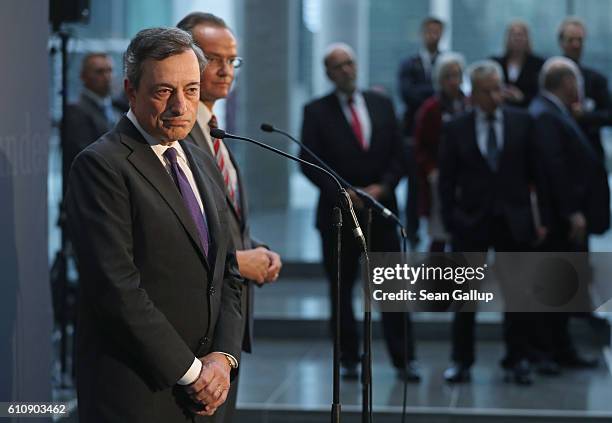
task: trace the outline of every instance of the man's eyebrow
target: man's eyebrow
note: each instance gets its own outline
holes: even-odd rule
[[[168,88],[175,89],[175,86],[169,83],[162,82],[162,83],[155,84],[154,88],[161,88],[163,87]]]

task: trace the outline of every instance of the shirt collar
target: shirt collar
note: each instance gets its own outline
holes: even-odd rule
[[[200,127],[204,132],[208,128],[208,124],[213,115],[212,110],[207,107],[204,102],[200,101],[198,106],[197,117],[197,122],[200,126]]]
[[[112,105],[112,100],[110,96],[102,97],[98,95],[92,91],[86,88],[83,88],[82,93],[82,95],[88,98],[94,102],[99,106],[103,108],[109,105]]]
[[[487,116],[488,114],[483,111],[480,107],[476,106],[474,108],[476,114],[476,118],[478,121],[482,121],[486,122],[487,120]],[[503,115],[501,107],[497,107],[493,114],[496,122],[500,121],[503,117]]]
[[[430,66],[433,58],[437,57],[439,53],[439,51],[434,52],[433,54],[429,52],[426,48],[421,47],[419,51],[419,54],[421,58],[425,63],[426,61],[426,66]]]
[[[336,94],[342,104],[347,104],[349,96],[343,92],[336,90]],[[356,103],[362,100],[362,95],[360,91],[356,89],[351,96],[352,97],[354,102]]]

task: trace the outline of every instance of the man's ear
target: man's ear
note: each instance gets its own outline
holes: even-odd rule
[[[130,79],[126,78],[124,80],[124,90],[131,106],[134,104],[137,90],[129,80]]]

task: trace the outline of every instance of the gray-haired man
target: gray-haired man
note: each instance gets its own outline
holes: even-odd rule
[[[451,234],[453,250],[457,252],[487,252],[490,247],[497,252],[527,251],[536,237],[532,214],[529,184],[539,181],[535,169],[535,157],[532,139],[532,122],[530,116],[523,110],[502,107],[502,70],[496,62],[488,60],[472,65],[469,72],[472,83],[472,102],[474,110],[458,117],[446,126],[444,138],[440,146],[439,173],[439,189],[443,220],[446,230]],[[523,385],[531,383],[529,364],[527,360],[528,324],[528,315],[524,313],[505,313],[504,336],[507,352],[503,364],[507,371],[507,380]],[[443,374],[446,380],[451,383],[468,381],[470,377],[470,368],[475,360],[475,312],[460,312],[455,315],[452,330],[452,366]]]
[[[114,129],[82,152],[76,159],[71,171],[67,201],[68,221],[81,275],[77,353],[77,379],[80,421],[89,422],[205,422],[226,399],[232,369],[237,368],[241,342],[240,279],[224,215],[228,212],[223,193],[203,170],[208,157],[189,144],[179,141],[187,136],[195,121],[199,97],[200,75],[205,63],[203,54],[186,32],[172,28],[156,28],[140,31],[131,42],[125,55],[125,87],[131,109]]]

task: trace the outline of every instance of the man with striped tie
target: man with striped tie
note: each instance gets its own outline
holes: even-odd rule
[[[236,255],[240,272],[246,283],[242,298],[243,332],[243,350],[251,353],[253,332],[253,284],[260,286],[277,280],[282,264],[279,255],[251,236],[248,221],[248,207],[246,194],[237,163],[231,153],[222,140],[210,137],[210,129],[217,127],[218,123],[213,108],[216,101],[227,97],[233,81],[236,68],[240,67],[242,60],[237,54],[236,40],[232,32],[223,19],[209,13],[195,12],[188,15],[179,22],[178,27],[192,34],[195,42],[203,51],[208,61],[207,65],[201,76],[200,104],[198,109],[197,122],[187,139],[193,142],[213,157],[217,164],[216,168],[206,169],[210,172],[220,172],[223,178],[223,185],[230,210],[228,221],[230,228],[230,233],[236,248]],[[236,402],[238,380],[237,376],[232,382],[227,402],[217,411],[217,421],[230,422]]]

